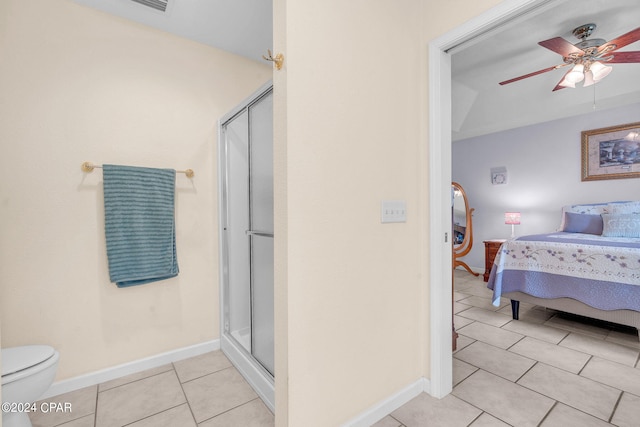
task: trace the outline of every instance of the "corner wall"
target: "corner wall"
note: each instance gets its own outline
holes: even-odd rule
[[[0,8],[0,122],[0,195],[1,236],[0,241],[0,305],[3,347],[36,343],[53,345],[61,354],[57,381],[217,338],[219,334],[216,167],[217,120],[271,77],[270,67],[63,0],[4,0]],[[177,252],[180,271],[178,278],[120,290],[109,282],[104,236],[104,220],[101,169],[85,175],[79,168],[83,161],[195,170],[193,181],[178,173],[176,181],[176,212]]]
[[[277,349],[286,340],[286,354],[280,354],[276,368],[276,425],[339,426],[377,402],[421,378],[423,326],[419,321],[423,304],[418,233],[422,219],[418,201],[421,184],[418,178],[420,95],[413,85],[419,80],[419,3],[414,1],[389,2],[290,1],[276,3],[274,40],[283,44],[274,46],[277,53],[284,52],[284,70],[274,72],[276,131],[278,135],[278,120],[286,119],[276,140],[276,162],[287,164],[285,169],[276,168],[276,185],[287,186],[276,190],[276,208],[287,211],[277,214],[276,234],[287,236],[287,243],[276,250],[276,304],[288,311],[276,319],[280,340],[275,342]],[[407,223],[380,224],[380,202],[384,199],[399,199],[407,201]],[[277,379],[283,370],[287,373],[287,379]]]
[[[285,167],[276,169],[276,234],[287,238],[276,246],[276,305],[287,312],[276,314],[276,425],[338,426],[429,374],[428,198],[427,83],[427,42],[498,1],[467,5],[410,0],[391,3],[383,1],[362,2],[275,0],[274,51],[285,55],[284,70],[274,72],[276,131],[276,161]],[[407,223],[380,224],[380,201],[388,198],[407,201]]]

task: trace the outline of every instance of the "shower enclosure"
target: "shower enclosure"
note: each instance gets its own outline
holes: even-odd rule
[[[220,120],[218,154],[219,164],[221,288],[221,348],[269,407],[274,411],[274,341],[273,214],[273,103],[272,84],[268,83]]]

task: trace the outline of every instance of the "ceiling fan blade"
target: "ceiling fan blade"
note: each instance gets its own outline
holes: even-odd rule
[[[560,84],[565,78],[573,69],[573,67],[566,72],[552,91],[555,91],[566,88],[564,87],[566,86],[561,86]]]
[[[507,80],[499,83],[501,85],[503,85],[511,83],[527,78],[547,72],[548,72],[566,65],[567,64],[563,64],[559,65],[550,67],[540,70],[524,75]]]
[[[612,52],[613,58],[605,63],[640,63],[640,51],[632,51],[628,52]]]
[[[563,56],[563,57],[567,57],[570,53],[582,54],[583,51],[561,37],[556,37],[551,39],[539,42],[538,44]]]
[[[603,45],[598,49],[598,53],[604,51],[608,46],[613,45],[617,46],[611,51],[619,49],[623,47],[636,41],[640,40],[640,27],[639,27],[627,33],[622,35],[615,39],[611,40]]]

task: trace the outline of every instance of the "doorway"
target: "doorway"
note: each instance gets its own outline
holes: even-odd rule
[[[221,289],[221,349],[252,386],[270,409],[274,411],[274,311],[273,154],[273,85],[269,82],[219,121],[219,142],[218,147],[219,165]]]
[[[451,264],[449,236],[451,232],[451,143],[452,139],[451,114],[452,97],[451,92],[451,58],[449,51],[455,47],[534,10],[539,7],[564,0],[515,0],[510,2],[503,2],[479,16],[469,21],[429,43],[429,136],[429,201],[430,265],[434,268],[430,268],[430,345],[431,349],[429,395],[440,398],[446,396],[452,389],[451,319],[452,315],[450,302],[452,297],[451,280]],[[444,284],[437,287],[433,284]]]

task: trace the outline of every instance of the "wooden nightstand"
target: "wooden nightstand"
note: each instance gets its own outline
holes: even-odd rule
[[[483,276],[485,282],[487,282],[489,278],[492,267],[496,256],[501,246],[507,239],[494,239],[492,240],[487,240],[483,242],[485,246],[485,272]]]

